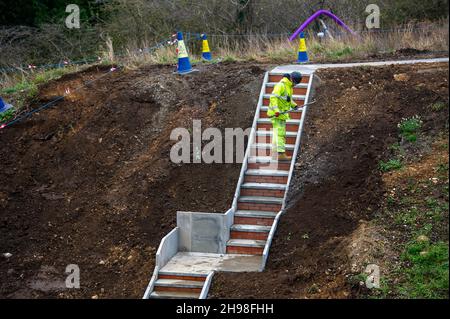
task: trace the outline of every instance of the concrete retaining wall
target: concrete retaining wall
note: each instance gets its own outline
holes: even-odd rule
[[[179,251],[186,252],[213,253],[218,254],[222,254],[226,253],[226,245],[229,238],[230,228],[228,227],[230,216],[225,214],[202,213],[194,212],[177,212],[177,225],[180,231],[179,238]]]

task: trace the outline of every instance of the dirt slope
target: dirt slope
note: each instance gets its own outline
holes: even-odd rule
[[[206,165],[202,164],[176,165],[170,162],[169,153],[173,143],[169,137],[172,129],[178,127],[191,128],[193,119],[201,119],[204,128],[211,126],[221,128],[250,127],[264,72],[260,67],[249,64],[223,64],[200,67],[202,72],[182,77],[172,74],[173,67],[156,66],[134,71],[120,71],[88,86],[54,107],[0,133],[0,252],[13,254],[9,260],[0,256],[0,298],[92,297],[141,298],[153,270],[155,253],[160,241],[175,225],[177,210],[224,212],[230,207],[241,165]],[[42,88],[39,96],[42,103],[62,94],[66,88],[74,88],[105,73],[107,68],[93,68],[81,73],[67,76]],[[81,270],[81,290],[59,290],[66,277],[64,273],[67,264],[78,264]]]
[[[265,66],[234,63],[199,67],[203,72],[180,78],[172,75],[172,67],[150,67],[136,71],[118,72],[72,95],[65,101],[21,124],[0,132],[0,253],[11,252],[11,259],[0,258],[0,298],[90,298],[95,295],[101,298],[140,298],[153,270],[155,253],[161,239],[174,226],[176,210],[211,211],[222,212],[230,207],[241,165],[173,165],[169,159],[171,129],[178,127],[191,128],[193,119],[202,119],[203,127],[249,127],[253,118]],[[317,92],[318,102],[308,115],[305,135],[291,194],[290,209],[283,218],[272,248],[267,271],[263,274],[220,274],[215,277],[212,297],[242,297],[255,298],[348,297],[353,293],[345,278],[350,268],[347,247],[361,219],[369,219],[377,210],[385,190],[377,166],[387,146],[397,140],[397,123],[401,118],[424,113],[425,129],[432,133],[446,125],[448,118],[429,113],[428,106],[435,102],[448,101],[448,65],[428,65],[411,67],[367,68],[319,72],[322,83]],[[68,76],[41,89],[41,103],[61,94],[68,87],[73,88],[104,73],[106,69],[94,69]],[[78,264],[81,269],[81,290],[59,289],[65,280],[64,269],[69,264]],[[392,77],[400,72],[411,75],[411,82],[395,82]]]
[[[448,112],[440,113],[432,112],[430,106],[437,102],[448,103],[448,64],[404,66],[331,70],[323,70],[317,73],[322,82],[316,93],[318,103],[311,107],[306,121],[304,138],[291,191],[288,211],[282,218],[272,246],[267,268],[264,273],[235,274],[219,274],[215,277],[210,297],[215,298],[346,298],[355,297],[347,276],[353,273],[348,247],[363,235],[367,235],[363,220],[370,220],[380,208],[386,190],[378,164],[390,146],[398,140],[398,124],[402,118],[420,115],[424,122],[423,131],[431,137],[448,128]]]

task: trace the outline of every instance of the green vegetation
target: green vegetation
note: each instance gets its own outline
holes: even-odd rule
[[[433,244],[426,241],[415,241],[408,244],[402,258],[406,263],[411,264],[409,268],[405,270],[406,280],[398,287],[398,291],[404,296],[408,298],[448,298],[449,280],[449,250],[448,243],[440,242]]]
[[[380,161],[379,165],[379,169],[383,172],[387,172],[401,169],[403,166],[402,162],[400,160],[396,159],[392,159],[387,162],[381,161]]]
[[[6,88],[0,91],[0,94],[7,95],[16,95],[18,94],[23,96],[27,98],[32,98],[38,93],[38,89],[36,84],[31,81],[25,79],[11,87]]]
[[[405,139],[410,142],[416,142],[417,140],[417,136],[418,132],[422,126],[423,123],[419,116],[414,116],[414,117],[406,119],[404,119],[399,123],[398,127],[400,131],[401,136]]]
[[[326,57],[335,60],[343,58],[352,56],[354,52],[354,51],[351,47],[347,46],[341,49],[326,51]]]
[[[432,111],[437,112],[439,112],[443,110],[448,108],[448,104],[443,102],[438,102],[431,105],[431,107]]]
[[[0,4],[0,20],[6,25],[12,25],[17,24],[35,26],[45,23],[57,22],[63,20],[66,15],[65,13],[65,9],[68,3],[77,4],[80,6],[80,13],[81,17],[84,21],[91,20],[97,16],[101,7],[95,1],[85,0],[72,0],[68,2],[64,0],[15,0],[13,5],[8,5],[8,2]]]
[[[448,128],[444,126],[442,132],[430,139],[425,138],[413,147],[407,144],[416,142],[423,124],[419,116],[403,119],[398,125],[400,141],[389,146],[388,153],[394,158],[387,162],[380,162],[379,167],[381,171],[386,172],[408,167],[411,161],[407,160],[414,153],[413,166],[411,170],[405,170],[401,172],[392,179],[387,176],[387,183],[389,191],[385,199],[382,211],[373,222],[376,226],[382,226],[392,240],[389,254],[397,257],[385,257],[379,262],[384,264],[380,289],[373,289],[364,293],[365,297],[374,298],[449,298],[449,246],[448,239],[449,199]],[[429,106],[429,112],[437,112],[442,110],[446,104],[434,104]],[[430,144],[431,150],[424,144]],[[416,156],[419,151],[421,156]]]
[[[15,111],[19,110],[30,100],[36,97],[39,91],[39,86],[47,83],[50,81],[59,79],[65,74],[78,70],[78,68],[70,68],[63,68],[46,70],[35,74],[31,74],[27,77],[23,75],[16,84],[6,87],[0,90],[0,95],[9,97],[9,100],[14,101],[14,110],[9,110],[0,117],[0,122],[4,122],[12,117]]]
[[[5,122],[10,119],[14,116],[14,109],[10,109],[5,112],[1,113],[0,114],[0,123]]]
[[[59,68],[57,69],[51,69],[38,74],[37,74],[33,80],[33,83],[36,85],[44,84],[52,80],[54,80],[58,79],[64,75],[71,71],[71,69],[69,68]]]
[[[436,190],[434,195],[425,197],[424,194],[429,193],[430,185],[416,181],[405,188],[405,192],[397,199],[390,195],[386,201],[386,208],[388,212],[385,216],[393,216],[394,225],[403,230],[412,238],[404,244],[399,246],[401,264],[395,266],[387,277],[382,280],[381,288],[377,290],[371,290],[370,298],[385,298],[393,296],[403,298],[448,298],[449,280],[449,246],[445,239],[447,231],[446,220],[448,223],[448,199],[444,198],[448,192],[433,184]],[[429,238],[438,238],[435,242]],[[387,218],[383,218],[384,224]]]

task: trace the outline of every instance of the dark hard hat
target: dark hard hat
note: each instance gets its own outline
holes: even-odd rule
[[[301,73],[299,72],[294,72],[292,73],[291,74],[291,79],[294,84],[296,84],[296,85],[301,83],[302,79],[303,78]]]

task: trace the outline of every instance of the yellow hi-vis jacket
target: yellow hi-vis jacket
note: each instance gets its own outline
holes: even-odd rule
[[[291,119],[288,113],[282,114],[277,118],[274,116],[277,112],[281,113],[289,111],[297,107],[297,105],[293,99],[293,90],[294,84],[287,78],[283,78],[279,83],[275,85],[274,89],[270,98],[270,103],[268,112],[268,116],[273,119],[275,119],[286,121]],[[288,102],[288,97],[290,97],[290,102]]]

